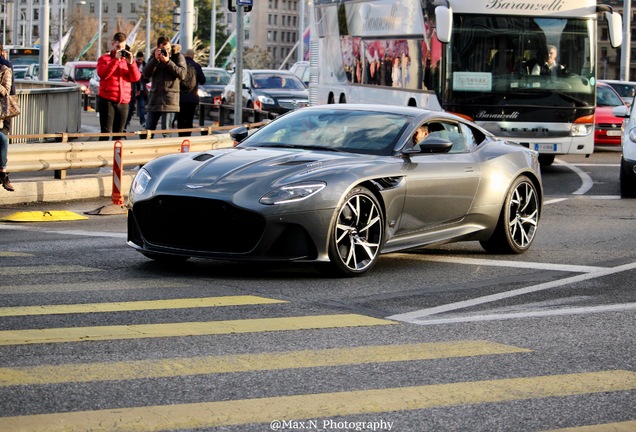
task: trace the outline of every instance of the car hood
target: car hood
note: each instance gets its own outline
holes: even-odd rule
[[[261,89],[253,91],[257,95],[265,95],[274,98],[287,98],[308,99],[308,90],[277,89],[267,89],[259,90]]]
[[[624,119],[617,117],[612,114],[613,106],[597,106],[595,112],[595,124],[604,123],[614,123],[620,126]]]
[[[165,170],[159,166],[161,158],[156,160],[156,164],[151,163],[148,169],[154,175],[153,171],[158,168],[161,180],[157,184],[155,194],[167,193],[190,194],[197,190],[202,195],[229,196],[249,190],[260,193],[265,193],[278,186],[296,182],[321,180],[326,181],[336,175],[340,177],[351,176],[356,177],[355,170],[365,170],[365,167],[383,165],[381,161],[388,159],[374,156],[323,151],[311,151],[295,149],[263,148],[252,147],[210,151],[193,156],[183,157],[176,163],[166,163]],[[371,174],[375,169],[369,169],[364,174]]]
[[[224,90],[225,86],[226,85],[208,84],[202,84],[204,85],[199,85],[200,88],[202,88],[207,91],[212,91],[221,92]]]

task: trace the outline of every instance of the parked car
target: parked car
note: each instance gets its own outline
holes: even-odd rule
[[[56,64],[49,64],[47,68],[48,68],[48,81],[61,81],[64,69],[64,66]],[[24,79],[33,80],[39,80],[40,64],[30,64],[25,73]]]
[[[257,109],[278,114],[282,114],[295,109],[308,106],[308,90],[302,81],[291,72],[282,70],[243,70],[242,94],[244,107]],[[234,104],[235,98],[235,83],[236,75],[233,75],[229,83],[225,86],[222,96],[222,105]]]
[[[602,82],[611,86],[619,95],[624,102],[629,106],[631,105],[636,95],[636,82],[625,81],[615,80],[601,80],[598,82]]]
[[[626,120],[624,126],[624,132],[621,139],[621,158],[619,179],[620,183],[620,192],[622,197],[627,198],[636,198],[636,111],[633,106],[631,108],[626,106],[618,106],[613,109],[613,115]]]
[[[231,137],[240,142],[239,146],[197,153],[177,153],[155,159],[140,169],[131,186],[128,208],[128,244],[151,259],[173,261],[196,257],[235,260],[266,260],[327,263],[336,275],[355,276],[371,270],[380,254],[416,248],[439,242],[478,241],[488,252],[520,254],[529,249],[536,235],[544,197],[537,151],[499,139],[473,123],[449,113],[400,106],[341,104],[302,108],[279,117],[250,135],[244,125],[232,130]],[[414,144],[413,136],[423,126],[429,127],[429,136]]]
[[[307,87],[309,85],[310,69],[310,61],[298,61],[290,68],[290,72],[294,73]]]
[[[27,67],[23,66],[14,66],[13,69],[14,78],[17,79],[25,79],[26,74],[27,70]]]
[[[203,67],[202,69],[206,79],[206,83],[198,86],[199,88],[199,97],[201,102],[208,103],[213,103],[215,97],[220,98],[226,85],[231,81],[231,74],[224,69],[220,68]]]
[[[62,76],[62,81],[69,82],[74,82],[80,85],[82,92],[86,94],[90,97],[92,94],[89,86],[89,82],[93,73],[96,69],[97,63],[96,61],[73,61],[65,63],[64,70]]]
[[[615,116],[612,111],[615,106],[625,106],[625,104],[616,91],[610,85],[600,82],[597,83],[595,121],[594,142],[596,146],[620,146],[623,119]]]

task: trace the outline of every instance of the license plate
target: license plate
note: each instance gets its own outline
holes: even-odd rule
[[[549,152],[556,153],[557,151],[557,146],[559,146],[555,143],[535,143],[534,146],[534,150],[541,152]]]
[[[607,136],[619,136],[621,135],[621,131],[617,130],[610,130],[606,132]]]

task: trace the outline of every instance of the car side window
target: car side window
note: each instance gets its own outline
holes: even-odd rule
[[[466,144],[461,130],[459,124],[441,121],[436,121],[428,123],[429,136],[437,137],[443,139],[450,141],[453,145],[449,153],[458,153],[466,151]]]

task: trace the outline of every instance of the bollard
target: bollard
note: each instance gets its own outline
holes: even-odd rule
[[[122,142],[119,140],[117,140],[114,145],[113,173],[112,201],[116,205],[123,206],[123,198],[121,193],[122,175],[123,171],[122,154]]]
[[[182,142],[180,152],[182,153],[189,152],[190,150],[190,141],[186,139]]]

